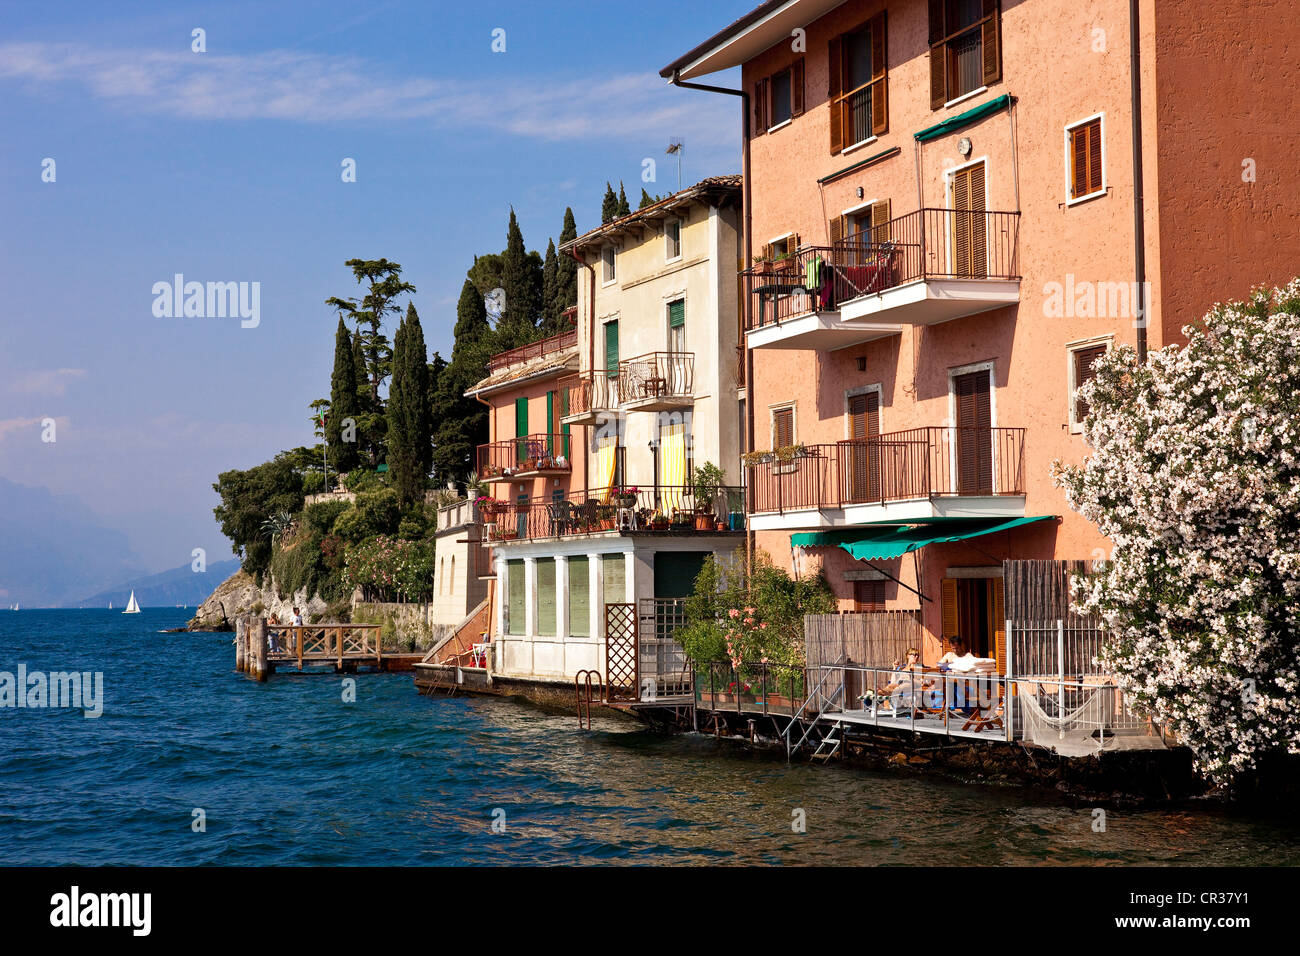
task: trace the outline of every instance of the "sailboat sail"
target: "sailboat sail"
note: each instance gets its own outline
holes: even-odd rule
[[[127,606],[122,613],[141,613],[135,597],[133,590],[130,595],[129,601]]]

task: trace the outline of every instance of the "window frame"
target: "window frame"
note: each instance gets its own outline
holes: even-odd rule
[[[948,108],[986,92],[991,84],[1003,81],[1002,57],[1003,39],[1001,29],[1001,0],[981,0],[981,13],[974,22],[958,30],[949,29],[947,22],[947,0],[931,0],[928,15],[928,24],[930,60],[930,89],[931,111]],[[978,31],[979,40],[980,82],[970,90],[954,92],[954,78],[958,72],[949,69],[952,42],[972,31]],[[996,46],[996,62],[992,70],[987,68],[986,25],[991,26],[993,40]],[[943,85],[942,101],[935,97],[936,56],[942,55]],[[936,5],[944,22],[937,28],[934,16]]]
[[[1102,111],[1063,126],[1064,164],[1066,206],[1069,207],[1107,195],[1109,186],[1107,180],[1107,152],[1105,112]],[[1093,123],[1098,122],[1098,135],[1100,139],[1100,185],[1098,189],[1084,195],[1076,197],[1072,195],[1073,187],[1072,163],[1073,151],[1073,133]]]
[[[767,89],[768,95],[768,111],[767,116],[769,124],[768,129],[769,133],[788,125],[792,122],[794,117],[793,94],[793,64],[770,75],[768,79]],[[789,113],[784,118],[777,120],[776,115],[776,109],[777,99],[776,94],[778,83],[781,79],[785,81],[788,94]]]
[[[838,124],[840,149],[831,149],[832,154],[846,154],[874,142],[888,130],[888,116],[889,108],[888,87],[889,71],[887,11],[880,11],[850,29],[835,36],[831,41],[828,53],[828,60],[838,55],[839,64],[830,64],[831,84],[828,94],[829,121],[832,146],[836,140],[835,133]],[[879,64],[879,76],[875,75],[877,66],[872,56],[872,76],[865,83],[851,89],[847,88],[848,79],[846,39],[859,34],[866,34],[869,54],[875,49],[875,29],[880,29],[883,64]],[[848,142],[844,117],[844,109],[850,98],[865,93],[871,106],[871,121],[865,138]],[[883,115],[878,123],[875,113],[876,85],[881,85],[881,98],[883,102]],[[833,87],[837,81],[841,88],[837,93]]]
[[[665,221],[664,229],[665,247],[665,263],[681,261],[683,254],[682,231],[683,221],[680,217],[671,217]],[[669,233],[671,225],[676,227],[676,253],[673,255]]]
[[[797,416],[797,401],[787,401],[769,405],[769,419],[771,448],[774,453],[782,447],[792,447],[798,445]],[[791,441],[789,446],[779,445],[777,441],[777,414],[787,411],[790,413],[790,429]]]
[[[754,82],[751,107],[753,111],[751,138],[774,132],[792,124],[793,119],[805,114],[807,103],[805,56],[799,55],[782,67],[758,78]],[[774,110],[774,80],[788,74],[790,115],[778,122],[773,122]]]
[[[611,243],[603,246],[601,251],[602,269],[602,287],[610,286],[617,282],[617,248]]]
[[[1114,334],[1107,334],[1066,343],[1067,378],[1067,416],[1068,430],[1070,434],[1083,434],[1083,421],[1077,417],[1078,403],[1076,393],[1081,383],[1078,381],[1076,353],[1101,346],[1108,353],[1114,346]]]

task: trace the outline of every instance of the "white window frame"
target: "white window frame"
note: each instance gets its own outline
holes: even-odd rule
[[[984,207],[987,212],[992,208],[989,203],[990,169],[988,153],[947,169],[944,171],[945,209],[954,210],[953,189],[953,179],[957,173],[982,163],[985,167],[985,188]],[[952,216],[945,215],[944,223],[946,247],[950,268],[955,255],[955,237],[952,231]],[[985,271],[989,272],[989,259],[993,251],[993,244],[986,241],[986,254]]]
[[[990,397],[990,428],[995,430],[998,426],[997,407],[996,360],[987,360],[981,362],[950,368],[947,374],[949,413],[948,421],[951,429],[946,438],[950,445],[954,445],[953,440],[957,423],[955,378],[984,370],[989,375]],[[957,457],[955,446],[949,452],[950,489],[956,490],[958,482]],[[995,496],[1000,486],[1000,476],[998,472],[998,454],[992,453],[992,486]]]
[[[1068,430],[1070,434],[1081,434],[1083,429],[1082,423],[1076,419],[1076,394],[1079,384],[1076,378],[1076,370],[1075,353],[1083,349],[1100,345],[1105,345],[1107,352],[1114,347],[1114,333],[1109,333],[1071,342],[1066,344],[1067,378],[1068,387],[1067,394],[1067,412]]]
[[[1065,194],[1067,207],[1072,206],[1106,195],[1108,189],[1107,168],[1107,144],[1105,112],[1101,111],[1068,124],[1063,129]],[[1083,196],[1071,198],[1071,132],[1076,129],[1093,121],[1100,120],[1101,153],[1101,185],[1099,189]]]
[[[791,116],[767,128],[767,132],[773,132],[791,124],[794,118],[793,109],[793,63],[789,66],[770,75],[767,79],[767,99],[766,110],[769,118],[774,118],[774,79],[783,73],[788,74],[790,89],[790,104]]]
[[[665,221],[664,231],[665,247],[665,263],[679,262],[683,256],[682,228],[684,221],[678,217],[673,217]],[[676,255],[671,255],[671,241],[669,235],[669,226],[675,223],[677,227],[677,250]]]
[[[606,244],[601,250],[602,270],[602,287],[610,286],[617,282],[617,248],[612,244]],[[606,255],[607,251],[610,256],[606,263]],[[610,277],[606,278],[607,273]]]

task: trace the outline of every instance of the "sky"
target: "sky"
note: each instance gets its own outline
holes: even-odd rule
[[[672,88],[657,70],[752,7],[753,0],[581,2],[184,3],[0,2],[0,411],[0,478],[78,499],[109,528],[124,532],[141,568],[152,572],[189,563],[195,547],[219,561],[231,552],[212,516],[216,474],[261,463],[282,449],[313,443],[308,404],[328,394],[336,313],[323,300],[358,292],[345,259],[386,257],[402,264],[431,349],[450,355],[456,302],[473,254],[502,250],[511,206],[529,247],[542,252],[571,204],[581,232],[597,225],[605,182],[623,180],[634,207],[640,195],[644,158],[656,160],[652,194],[676,189],[677,161],[663,152],[673,138],[685,142],[682,182],[739,170],[739,107],[736,98]],[[258,283],[258,319],[155,316],[155,285],[178,274],[194,282]],[[343,182],[346,159],[355,162],[355,182]],[[734,88],[739,76],[720,74],[712,80]]]

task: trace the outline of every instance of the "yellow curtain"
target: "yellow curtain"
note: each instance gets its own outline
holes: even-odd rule
[[[611,493],[610,489],[614,482],[616,467],[617,440],[613,440],[597,449],[595,475],[597,483],[596,487],[605,489],[602,500],[608,502]]]
[[[683,507],[682,489],[688,483],[685,426],[684,422],[669,426],[662,435],[660,453],[662,484],[666,486],[663,496],[665,512],[671,514],[671,510]]]

